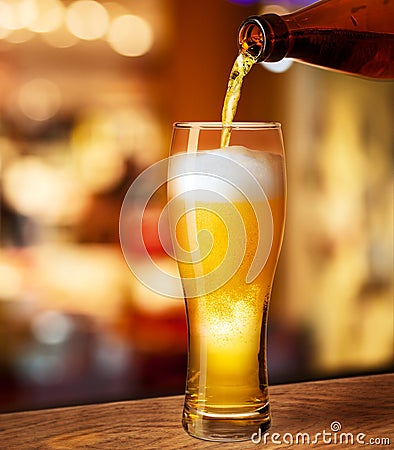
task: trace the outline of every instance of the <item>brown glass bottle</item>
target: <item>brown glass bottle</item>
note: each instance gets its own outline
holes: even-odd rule
[[[273,62],[287,57],[313,65],[356,75],[380,79],[394,79],[394,0],[323,0],[286,15],[268,14],[250,17],[242,23],[239,32],[239,42],[240,50],[252,54],[260,61]]]

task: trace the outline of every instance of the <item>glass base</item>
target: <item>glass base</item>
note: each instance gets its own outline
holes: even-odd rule
[[[260,432],[265,432],[270,426],[271,422],[270,417],[269,402],[265,406],[249,414],[219,414],[202,412],[191,408],[186,404],[184,408],[182,424],[187,433],[194,437],[205,440],[213,441],[228,442],[252,440],[250,439]]]

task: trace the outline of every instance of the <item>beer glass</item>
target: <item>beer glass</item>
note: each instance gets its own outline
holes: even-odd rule
[[[270,417],[266,360],[266,331],[268,310],[273,280],[282,242],[286,196],[284,150],[280,123],[233,123],[231,129],[226,129],[231,135],[228,147],[220,148],[222,123],[174,123],[168,174],[168,210],[174,254],[181,278],[185,301],[188,330],[188,361],[185,399],[182,422],[185,429],[192,436],[206,440],[223,441],[247,440],[270,426]]]

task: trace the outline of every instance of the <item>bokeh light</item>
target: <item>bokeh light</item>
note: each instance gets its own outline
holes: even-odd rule
[[[112,21],[107,38],[110,45],[116,52],[124,56],[133,57],[144,55],[146,53],[150,50],[153,44],[153,31],[151,25],[146,20],[141,17],[129,14],[118,17]]]
[[[32,156],[20,158],[5,168],[4,172],[3,181],[4,194],[7,201],[20,213],[29,216],[37,216],[46,215],[46,211],[58,202],[57,188],[58,184],[56,175],[50,167],[44,163],[39,158]]]
[[[37,156],[25,156],[15,160],[3,169],[3,190],[4,198],[12,208],[21,214],[33,218],[42,223],[51,224],[68,224],[76,222],[83,212],[87,201],[79,183],[65,169],[61,169],[47,163]]]
[[[26,116],[33,120],[40,121],[46,120],[54,116],[58,111],[61,105],[62,99],[60,90],[57,85],[47,79],[39,78],[35,78],[25,83],[20,89],[18,97],[18,103],[21,110]]]
[[[67,26],[72,33],[79,38],[85,40],[94,40],[103,37],[107,31],[109,22],[109,18],[106,8],[94,0],[77,0],[69,5],[66,14],[66,22]]]
[[[115,53],[128,57],[135,57],[143,55],[150,51],[154,40],[154,31],[152,25],[144,18],[137,15],[130,14],[127,5],[113,1],[105,2],[99,2],[95,0],[75,0],[65,5],[61,0],[0,0],[0,38],[15,44],[25,42],[34,37],[34,33],[40,34],[43,41],[54,48],[66,48],[74,46],[81,40],[92,41],[100,39],[105,39]]]
[[[37,14],[35,20],[31,22],[28,28],[33,31],[39,33],[44,33],[49,32],[58,28],[62,23],[64,19],[64,7],[60,0],[36,0]]]
[[[5,40],[11,43],[19,44],[20,43],[26,42],[33,38],[34,37],[34,33],[27,29],[24,28],[16,30],[10,32],[6,37],[5,35]]]
[[[8,1],[2,0],[0,3],[0,25],[5,28],[11,30],[15,30],[29,26],[30,23],[35,20],[37,15],[36,0],[14,0]]]
[[[72,321],[69,317],[60,311],[49,310],[41,312],[34,317],[31,324],[32,331],[35,338],[41,343],[51,345],[59,344],[66,341],[70,336],[74,328]]]
[[[74,160],[79,178],[85,189],[90,193],[94,193],[106,191],[112,188],[119,181],[123,174],[125,169],[124,162],[119,153],[117,143],[115,139],[115,131],[112,122],[99,114],[93,114],[86,117],[75,127],[72,134],[71,145],[74,155]]]
[[[39,8],[40,0],[19,0],[19,2],[13,0],[12,2],[16,7],[19,20],[21,27],[28,27],[37,17],[39,13]]]

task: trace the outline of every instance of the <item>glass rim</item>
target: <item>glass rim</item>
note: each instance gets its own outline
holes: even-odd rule
[[[189,122],[176,122],[173,124],[173,128],[186,129],[191,129],[193,128],[211,130],[221,130],[224,128],[230,128],[233,130],[250,130],[273,129],[281,129],[281,123],[277,122],[233,122],[230,126],[223,125],[222,122],[197,121],[195,122],[191,121]]]

